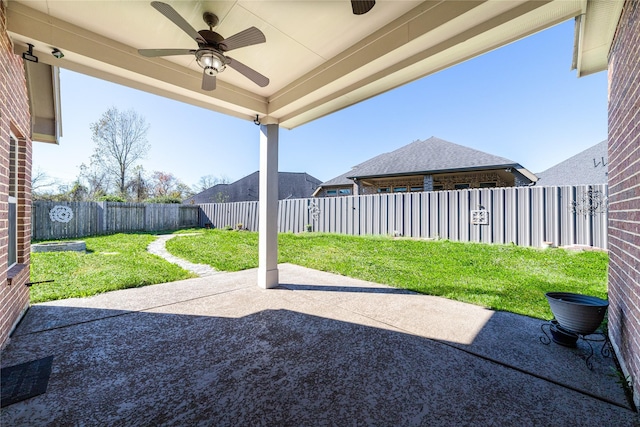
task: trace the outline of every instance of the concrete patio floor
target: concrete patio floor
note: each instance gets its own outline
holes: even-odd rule
[[[1,426],[76,425],[136,426],[141,425],[289,426],[428,425],[597,425],[638,425],[638,415],[631,409],[613,373],[614,361],[603,357],[597,344],[591,371],[580,356],[588,350],[582,341],[577,349],[540,343],[542,321],[406,291],[282,263],[279,289],[265,290],[256,287],[256,269],[108,293],[89,298],[64,300],[32,306],[2,353],[2,367],[54,355],[52,372],[46,393],[1,409]]]

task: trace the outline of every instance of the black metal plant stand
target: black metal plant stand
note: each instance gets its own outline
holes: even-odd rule
[[[541,325],[541,329],[544,335],[539,338],[542,344],[548,345],[553,341],[558,344],[568,347],[577,347],[577,340],[580,339],[588,345],[589,349],[588,354],[578,356],[584,359],[589,370],[593,370],[593,366],[591,359],[594,354],[594,348],[592,343],[603,343],[600,351],[601,355],[606,358],[611,357],[612,351],[608,335],[601,331],[597,331],[587,335],[576,333],[560,327],[555,319],[550,321]]]

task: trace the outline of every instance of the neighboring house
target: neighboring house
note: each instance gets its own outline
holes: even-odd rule
[[[58,69],[42,62],[23,61],[20,54],[21,50],[14,52],[14,46],[6,30],[6,1],[0,1],[0,115],[0,349],[7,344],[9,336],[29,306],[29,289],[26,285],[30,277],[31,193],[32,142],[37,141],[57,144],[60,133],[59,86]]]
[[[580,185],[595,184],[606,184],[608,180],[608,151],[607,141],[605,140],[569,158],[546,170],[537,174],[539,179],[536,185],[545,186]]]
[[[183,201],[183,203],[192,204],[237,202],[246,201],[255,201],[259,200],[259,171],[257,171],[239,180],[229,184],[218,184],[195,195]],[[322,182],[306,173],[279,172],[279,200],[293,198],[306,198],[311,197],[312,193]]]
[[[391,152],[382,154],[353,167],[352,170],[321,184],[314,193],[314,197],[341,196],[355,194],[367,194],[404,192],[450,190],[472,188],[487,188],[531,185],[536,182],[537,177],[518,163],[508,159],[449,142],[435,137],[424,140],[419,140]]]

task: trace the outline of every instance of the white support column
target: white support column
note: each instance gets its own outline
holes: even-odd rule
[[[277,263],[278,250],[277,231],[278,187],[278,135],[279,127],[276,123],[266,125],[260,125],[260,148],[259,193],[259,253],[258,286],[265,289],[276,287],[279,283]]]

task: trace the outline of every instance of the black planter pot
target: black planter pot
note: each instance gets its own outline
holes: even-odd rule
[[[555,292],[550,292],[545,294],[553,314],[559,325],[563,330],[577,334],[584,335],[588,335],[594,333],[603,321],[608,305],[608,301],[596,297],[573,293]]]
[[[577,343],[578,335],[572,332],[565,329],[558,324],[557,320],[552,320],[551,322],[550,331],[553,341],[558,344],[568,347],[576,347]]]

